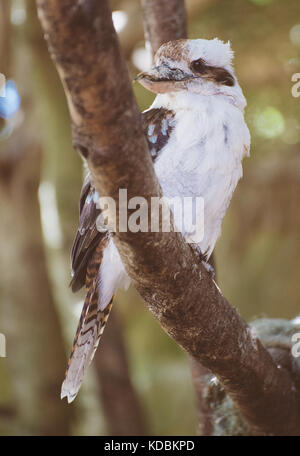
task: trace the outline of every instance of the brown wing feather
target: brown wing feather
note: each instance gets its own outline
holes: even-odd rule
[[[78,291],[85,283],[88,262],[99,243],[107,236],[107,233],[98,231],[96,225],[96,220],[100,213],[100,209],[97,209],[96,204],[96,191],[91,184],[90,175],[88,175],[85,180],[81,193],[79,206],[80,208],[80,217],[78,230],[75,237],[71,253],[71,257],[72,279],[70,285],[73,292]]]
[[[153,162],[155,162],[164,146],[167,144],[169,138],[174,127],[174,115],[173,111],[161,108],[154,108],[147,111],[143,112],[142,117],[143,126],[145,134],[147,139],[149,150],[151,154]]]

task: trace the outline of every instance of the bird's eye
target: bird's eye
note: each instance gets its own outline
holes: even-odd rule
[[[206,65],[203,59],[200,59],[196,60],[191,63],[191,67],[193,71],[201,74],[205,72],[206,70]]]
[[[223,69],[219,68],[221,69],[215,69],[214,76],[215,74],[215,81],[224,85],[230,86],[234,86],[235,82],[233,77],[227,70]]]

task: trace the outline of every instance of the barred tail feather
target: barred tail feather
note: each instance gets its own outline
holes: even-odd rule
[[[79,323],[77,334],[75,337],[71,353],[69,359],[65,379],[62,385],[61,394],[61,398],[67,397],[68,403],[72,402],[76,397],[81,385],[83,378],[88,367],[92,361],[102,335],[112,307],[112,298],[111,301],[104,311],[93,311],[96,305],[92,300],[88,307],[93,314],[88,311],[83,319]]]
[[[87,293],[78,325],[67,367],[65,379],[62,385],[61,394],[61,398],[67,397],[69,403],[74,400],[80,388],[84,375],[94,356],[111,310],[114,291],[112,288],[106,296],[106,303],[99,295],[99,274],[99,268],[103,257],[103,253],[107,243],[102,242],[97,248],[87,269],[86,283]]]
[[[114,293],[121,286],[126,288],[129,284],[129,280],[117,252],[112,240],[104,239],[97,247],[87,269],[86,282],[86,286],[87,292],[69,360],[67,369],[65,379],[62,385],[61,398],[67,397],[69,403],[74,400],[80,388],[85,373],[93,358],[103,332],[111,310]]]

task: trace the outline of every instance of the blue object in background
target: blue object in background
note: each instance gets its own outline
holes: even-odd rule
[[[21,104],[20,98],[16,84],[12,80],[8,80],[5,85],[5,97],[0,97],[0,117],[6,119],[12,116],[17,112],[20,107],[20,102]]]

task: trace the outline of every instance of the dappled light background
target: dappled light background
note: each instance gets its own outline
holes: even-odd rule
[[[105,435],[114,433],[105,400],[115,393],[107,390],[98,372],[102,365],[110,365],[99,357],[97,369],[91,367],[78,398],[71,406],[59,401],[60,385],[64,375],[65,362],[81,310],[83,293],[73,295],[67,286],[70,280],[69,255],[78,220],[78,202],[84,171],[81,160],[72,148],[69,118],[64,94],[44,42],[32,0],[0,0],[0,72],[6,76],[6,85],[0,93],[0,274],[0,332],[7,336],[7,358],[0,358],[0,434],[46,434]],[[298,208],[300,189],[300,100],[291,77],[300,71],[300,4],[298,0],[187,0],[190,38],[219,38],[225,41],[230,40],[235,53],[236,73],[248,102],[246,116],[252,139],[251,157],[244,161],[244,178],[239,184],[223,224],[223,232],[215,251],[218,284],[232,305],[249,321],[258,317],[292,318],[300,314],[299,243],[300,217]],[[196,433],[196,413],[188,363],[185,355],[163,332],[132,287],[127,293],[121,292],[116,296],[114,309],[125,349],[127,366],[136,401],[134,405],[143,423],[143,432],[154,435],[191,435]],[[151,55],[143,39],[141,10],[138,0],[112,0],[113,18],[127,61],[131,78],[151,65]],[[138,85],[133,86],[141,110],[147,108],[153,100],[153,95]],[[122,407],[121,395],[115,392],[116,402]],[[32,238],[24,255],[23,248],[30,236],[31,232]],[[40,290],[30,296],[26,291],[30,288]],[[33,280],[24,273],[31,268]],[[30,207],[36,197],[36,207]],[[48,389],[49,376],[53,381]],[[114,388],[122,387],[115,381]]]

